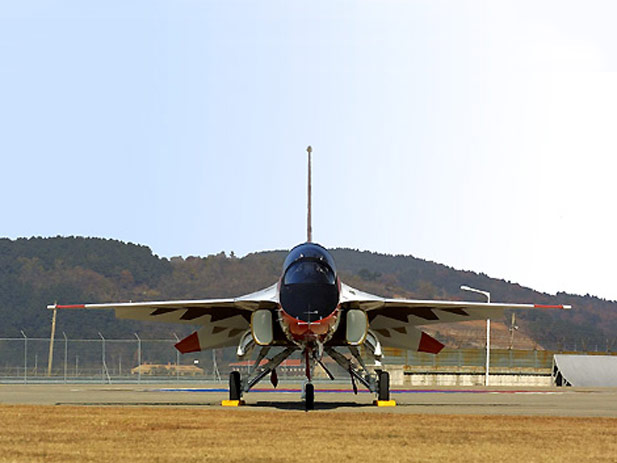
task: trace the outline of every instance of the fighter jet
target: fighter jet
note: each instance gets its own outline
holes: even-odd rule
[[[268,376],[275,387],[278,383],[276,368],[292,354],[299,352],[303,360],[306,379],[302,394],[306,410],[314,409],[314,370],[318,364],[332,380],[333,375],[323,362],[325,356],[332,358],[350,377],[353,389],[357,393],[357,383],[363,384],[381,402],[391,400],[389,375],[382,365],[383,347],[389,347],[438,354],[444,346],[441,342],[418,329],[420,325],[501,318],[505,309],[571,309],[566,305],[551,305],[473,302],[387,298],[367,293],[347,285],[341,281],[332,255],[322,246],[312,241],[311,212],[311,147],[308,147],[308,196],[307,241],[293,248],[284,260],[280,279],[268,288],[235,298],[196,300],[172,300],[168,301],[64,305],[50,304],[47,309],[114,309],[117,318],[197,325],[199,329],[174,345],[182,354],[217,348],[236,346],[238,359],[247,358],[257,348],[259,354],[244,378],[239,371],[231,371],[229,379],[229,400],[238,403],[255,385]]]

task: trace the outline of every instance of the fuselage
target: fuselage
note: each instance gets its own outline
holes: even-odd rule
[[[294,247],[290,252],[284,262],[282,275],[279,281],[279,288],[280,312],[279,322],[287,338],[294,343],[305,344],[328,341],[334,333],[339,322],[340,281],[337,274],[334,260],[328,251],[320,245],[311,242],[307,242]]]

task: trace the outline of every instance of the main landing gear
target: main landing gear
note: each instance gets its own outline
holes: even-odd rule
[[[385,371],[377,371],[378,378],[377,385],[377,393],[379,401],[390,401],[390,388],[389,373]]]
[[[377,393],[377,401],[390,401],[390,380],[388,372],[379,370],[377,373],[377,382],[370,385],[374,387],[369,386],[369,390]],[[242,398],[242,389],[241,374],[237,371],[230,372],[229,381],[229,401],[240,401]],[[313,383],[307,382],[304,386],[303,397],[306,411],[313,410],[315,405],[315,391]]]
[[[242,401],[242,384],[240,371],[231,371],[229,378],[229,401]],[[315,393],[314,384],[310,383],[304,384],[303,397],[306,411],[313,410],[315,402]]]
[[[255,362],[244,379],[241,376],[240,372],[236,371],[231,372],[229,378],[229,401],[238,402],[242,400],[243,393],[247,392],[260,381],[269,374],[273,386],[276,387],[278,383],[278,376],[275,369],[287,358],[299,348],[295,347],[288,347],[280,352],[272,358],[266,358],[271,347],[266,347],[262,348]],[[265,358],[265,364],[261,363]]]
[[[340,367],[348,372],[351,378],[354,392],[357,393],[356,381],[362,384],[371,392],[377,394],[377,403],[390,402],[390,386],[389,373],[380,369],[376,369],[371,373],[364,362],[357,348],[349,345],[349,350],[353,358],[357,361],[357,365],[352,362],[349,358],[344,356],[332,347],[325,347],[326,353],[338,363]],[[381,353],[379,350],[379,356],[375,355],[376,362],[380,367]]]
[[[229,379],[229,401],[240,401],[242,394],[241,377],[240,372],[236,371],[231,371]]]
[[[352,358],[343,355],[332,346],[324,346],[323,351],[317,350],[313,351],[306,349],[304,350],[306,382],[303,387],[303,397],[305,410],[313,410],[315,406],[315,389],[312,381],[314,369],[317,363],[323,368],[329,378],[334,381],[334,377],[321,360],[321,356],[323,352],[327,353],[338,365],[350,375],[354,393],[358,393],[358,384],[365,386],[369,391],[377,396],[375,403],[380,406],[394,406],[394,401],[390,401],[390,380],[388,372],[381,370],[381,352],[377,349],[373,353],[375,360],[375,369],[368,369],[360,354],[359,350],[354,346],[348,346]],[[236,371],[231,372],[229,378],[229,402],[237,404],[242,402],[242,396],[260,381],[269,375],[273,386],[276,387],[278,383],[277,367],[294,352],[299,348],[295,346],[291,346],[284,349],[271,358],[266,357],[270,348],[266,346],[262,348],[256,360],[246,376],[242,378],[240,372]]]

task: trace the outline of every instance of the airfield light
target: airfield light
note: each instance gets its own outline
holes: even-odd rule
[[[487,318],[486,327],[486,357],[485,380],[485,386],[489,386],[489,376],[490,354],[490,320],[491,319]],[[461,290],[483,294],[487,299],[487,303],[491,303],[491,297],[490,292],[481,290],[464,285],[460,286]]]
[[[482,294],[487,297],[487,303],[491,303],[491,299],[490,292],[481,290],[464,285],[460,286],[461,291],[462,290]]]

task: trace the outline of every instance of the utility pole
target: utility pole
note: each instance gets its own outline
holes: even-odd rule
[[[51,330],[50,342],[49,351],[48,366],[47,377],[51,376],[53,357],[54,343],[56,324],[57,309],[54,308],[53,310]]]
[[[306,150],[308,154],[308,200],[307,223],[307,242],[312,242],[312,212],[311,195],[312,191],[311,178],[311,159],[312,147],[309,145]]]

